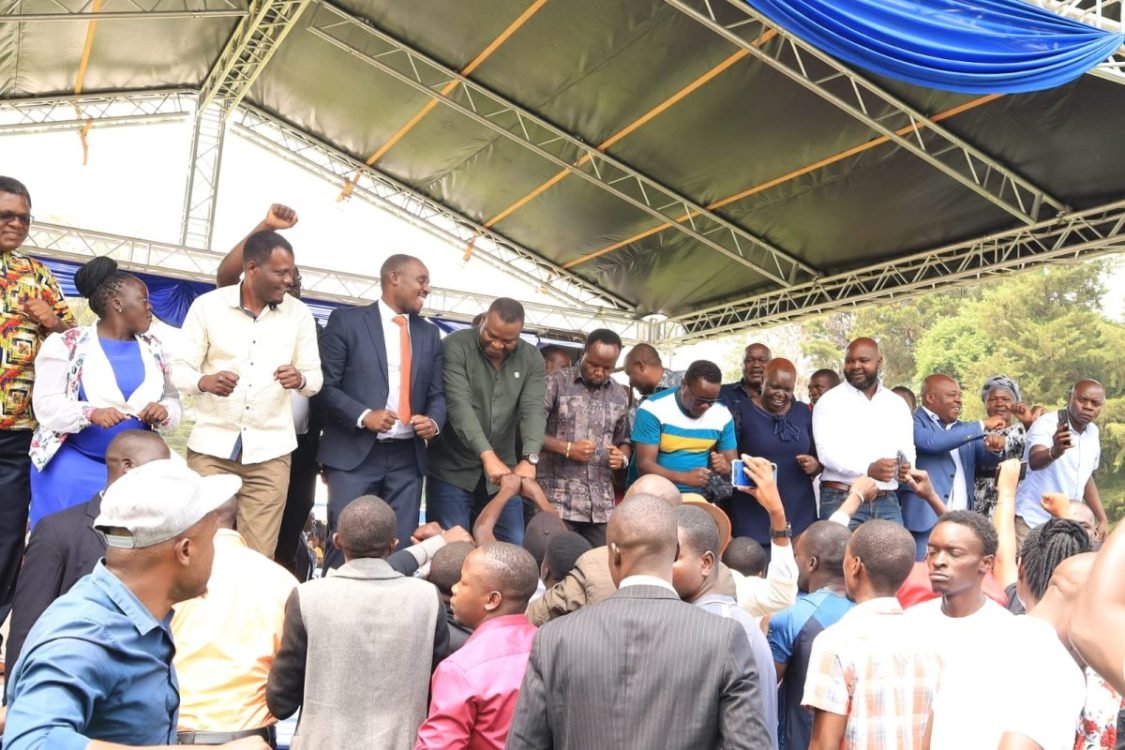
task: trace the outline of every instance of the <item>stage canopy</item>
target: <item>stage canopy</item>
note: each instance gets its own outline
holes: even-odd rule
[[[982,276],[1116,252],[1125,247],[1125,75],[1119,50],[1074,82],[1034,93],[953,93],[892,80],[828,55],[738,0],[493,0],[489,3],[442,0],[158,0],[101,0],[97,14],[85,0],[15,0],[0,7],[0,133],[190,118],[196,123],[181,244],[175,247],[70,227],[36,226],[31,247],[63,261],[106,251],[135,268],[183,279],[204,279],[214,270],[210,231],[223,137],[232,130],[338,184],[342,193],[377,203],[455,243],[451,259],[465,253],[543,287],[555,304],[529,307],[531,323],[545,329],[613,326],[629,340],[683,341],[969,282]],[[377,296],[377,279],[308,268],[302,263],[307,295],[331,302],[353,302]],[[1113,32],[1120,32],[1121,3],[1038,0],[1036,4]],[[445,289],[433,299],[435,315],[465,321],[480,311],[488,298]]]

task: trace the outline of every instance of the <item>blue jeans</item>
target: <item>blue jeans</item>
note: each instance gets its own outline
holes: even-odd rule
[[[849,524],[849,529],[853,531],[865,521],[873,519],[888,520],[902,525],[903,521],[897,493],[892,491],[888,494],[877,498],[871,503],[862,503]],[[838,510],[848,495],[848,491],[822,486],[820,490],[820,520],[827,520],[834,512]]]
[[[446,529],[459,525],[471,532],[472,524],[491,498],[483,476],[474,491],[469,491],[430,476],[427,480],[426,501],[426,518],[430,521],[435,521]],[[506,504],[497,521],[493,532],[497,540],[519,545],[523,542],[524,531],[522,498],[515,496]]]

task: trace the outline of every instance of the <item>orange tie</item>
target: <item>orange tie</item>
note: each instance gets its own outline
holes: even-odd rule
[[[400,328],[399,340],[400,352],[400,387],[398,417],[403,424],[408,424],[411,416],[411,373],[412,353],[406,317],[402,315],[396,315],[393,320]]]

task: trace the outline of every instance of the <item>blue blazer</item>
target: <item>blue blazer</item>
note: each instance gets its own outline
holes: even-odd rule
[[[332,312],[320,340],[320,351],[324,383],[313,404],[324,412],[324,426],[317,461],[330,468],[346,471],[354,470],[365,460],[376,440],[376,434],[355,426],[364,410],[384,408],[389,394],[386,348],[378,302],[364,307],[342,308]],[[412,350],[411,413],[428,415],[442,428],[445,422],[446,410],[443,383],[443,352],[437,327],[419,316],[410,314],[409,321]],[[424,439],[414,438],[419,473],[425,474],[426,448]]]
[[[954,461],[949,452],[954,449],[958,450],[962,465],[969,509],[973,508],[975,498],[974,481],[977,464],[985,468],[997,465],[998,457],[985,449],[983,443],[984,431],[979,422],[958,422],[948,429],[932,419],[920,406],[914,413],[914,439],[917,456],[916,463],[918,468],[926,470],[937,494],[948,504],[956,469]],[[928,531],[936,524],[937,516],[926,501],[904,487],[899,493],[904,525],[915,533]]]

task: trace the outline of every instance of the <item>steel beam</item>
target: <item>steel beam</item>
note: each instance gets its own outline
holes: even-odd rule
[[[215,104],[196,112],[192,136],[181,228],[181,243],[192,247],[210,249],[218,191],[226,123],[222,110]]]
[[[167,277],[198,281],[213,284],[218,266],[225,254],[208,250],[151,241],[144,239],[45,223],[34,223],[23,248],[34,255],[62,260],[84,262],[94,256],[106,255],[115,259],[124,269]],[[604,327],[617,331],[622,338],[632,342],[646,339],[650,334],[650,325],[644,321],[616,311],[524,303],[527,328],[533,330],[558,330],[578,332]],[[304,295],[310,299],[350,305],[368,304],[380,297],[379,278],[301,265],[301,270]],[[425,305],[429,313],[440,317],[468,321],[488,308],[494,296],[434,287]]]
[[[92,4],[86,0],[77,5],[56,0],[22,0],[18,5],[19,12],[9,13],[0,13],[0,23],[19,23],[69,21],[159,20],[170,19],[236,18],[248,15],[248,11],[232,0],[150,0],[143,2],[136,0],[106,0],[96,12],[92,9]]]
[[[73,129],[92,119],[99,128],[107,126],[147,124],[184,119],[194,112],[195,93],[187,90],[164,90],[52,97],[0,100],[0,135],[10,135]]]
[[[748,51],[751,55],[892,141],[936,169],[1029,225],[1058,214],[1067,208],[1062,202],[994,158],[962,139],[835,59],[788,32],[773,25],[743,0],[664,0],[670,5],[728,41]],[[759,48],[751,42],[769,28],[775,28],[781,38]]]
[[[884,303],[947,287],[974,282],[998,274],[1019,271],[1050,263],[1072,262],[1125,250],[1125,199],[1103,206],[1003,232],[820,279],[809,284],[737,300],[670,318],[660,338],[682,344],[748,328],[791,322],[832,311],[877,302]]]
[[[219,105],[224,117],[228,117],[242,100],[311,0],[250,0],[249,14],[240,21],[201,87],[200,96],[200,110],[205,109],[214,104]]]
[[[1032,4],[1064,16],[1104,30],[1120,33],[1125,31],[1125,11],[1120,0],[1043,0],[1025,0]],[[1123,46],[1105,60],[1087,73],[1120,84],[1125,84],[1125,46]]]
[[[816,277],[819,272],[778,248],[582,140],[373,26],[370,22],[322,1],[308,29],[312,34],[417,91],[610,194],[728,258],[783,286]],[[438,90],[452,82],[460,84],[445,96]]]
[[[454,247],[463,247],[476,237],[474,256],[527,283],[542,293],[553,296],[566,305],[592,309],[607,308],[628,313],[634,308],[629,303],[573,273],[562,269],[499,234],[436,202],[356,159],[265,112],[244,103],[235,111],[231,121],[235,132],[280,157],[337,186],[357,176],[353,194],[431,233]]]

